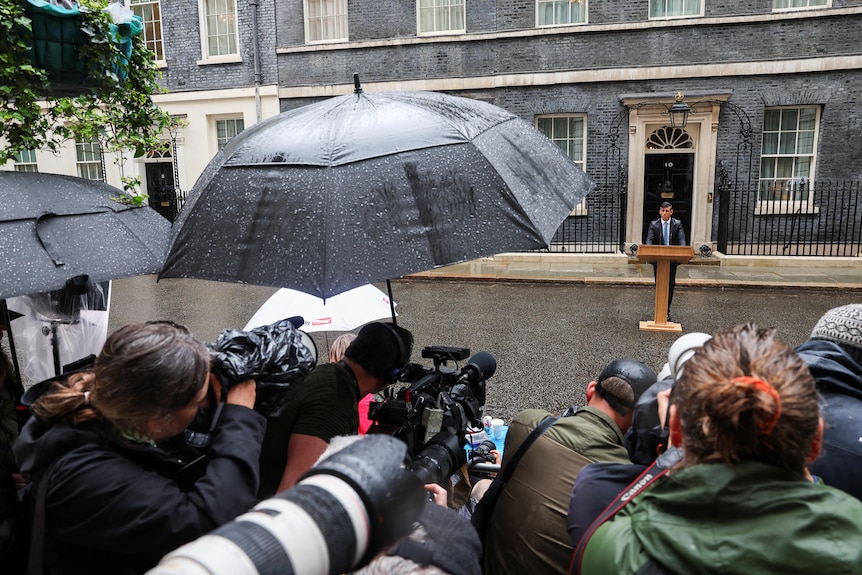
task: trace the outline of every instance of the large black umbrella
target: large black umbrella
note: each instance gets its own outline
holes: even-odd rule
[[[124,203],[120,198],[129,198],[122,191],[102,182],[54,174],[0,171],[0,299],[61,289],[73,277],[87,275],[94,282],[159,271],[164,261],[170,233],[170,223],[151,208]]]
[[[242,132],[218,153],[196,183],[174,227],[170,251],[160,278],[184,277],[292,288],[325,298],[361,285],[501,252],[545,247],[562,221],[591,188],[592,182],[558,147],[523,120],[498,107],[479,101],[435,93],[413,92],[365,94],[357,86],[357,92],[288,111]]]

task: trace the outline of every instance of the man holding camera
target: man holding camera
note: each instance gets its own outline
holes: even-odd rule
[[[298,388],[284,412],[279,418],[269,420],[261,460],[261,487],[258,496],[265,498],[292,487],[298,480],[317,460],[334,436],[356,434],[358,430],[358,401],[367,394],[379,392],[397,380],[409,362],[413,343],[412,334],[407,330],[391,323],[373,322],[364,326],[347,349],[341,361],[317,365]]]
[[[484,566],[486,575],[567,573],[573,550],[566,524],[570,496],[577,474],[588,463],[602,461],[629,463],[629,456],[624,444],[624,434],[631,424],[633,406],[642,393],[657,380],[655,372],[641,362],[631,359],[621,359],[610,363],[586,389],[587,407],[571,407],[533,442],[517,463],[515,470],[502,487],[488,524],[485,541]],[[542,410],[530,409],[522,412],[512,421],[507,435],[502,467],[504,472],[519,447],[551,414]]]

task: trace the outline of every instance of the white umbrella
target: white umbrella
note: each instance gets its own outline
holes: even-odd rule
[[[325,299],[292,289],[281,288],[263,304],[245,326],[246,331],[257,327],[271,324],[279,320],[295,316],[302,316],[305,321],[302,331],[349,331],[371,321],[388,317],[393,313],[388,295],[372,285],[366,284]]]

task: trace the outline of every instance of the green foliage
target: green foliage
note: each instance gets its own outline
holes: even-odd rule
[[[46,72],[33,66],[27,39],[32,26],[19,0],[0,0],[0,138],[4,142],[0,152],[0,165],[12,159],[22,150],[45,148],[56,152],[67,139],[76,138],[99,141],[105,151],[120,154],[131,152],[137,158],[160,146],[159,135],[173,124],[170,116],[153,104],[152,95],[165,91],[157,84],[160,77],[153,53],[146,47],[141,35],[134,36],[131,57],[127,59],[110,36],[108,15],[100,10],[110,2],[106,0],[79,0],[83,19],[82,31],[89,40],[78,53],[87,66],[87,91],[77,96],[58,97],[51,94]],[[124,177],[124,188],[133,190],[141,182]],[[126,72],[122,80],[114,70],[117,65]]]
[[[29,49],[21,34],[22,29],[30,30],[30,20],[25,17],[20,6],[14,1],[0,0],[0,125],[2,129],[0,135],[8,143],[6,150],[0,150],[0,160],[7,160],[20,150],[43,147],[44,135],[50,131],[53,121],[50,115],[42,115],[39,92],[46,87],[47,78],[43,70],[35,69],[29,61]]]

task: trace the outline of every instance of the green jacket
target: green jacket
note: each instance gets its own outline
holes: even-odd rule
[[[803,477],[760,462],[745,462],[737,465],[705,464],[678,471],[662,478],[627,505],[610,521],[601,526],[590,539],[585,550],[580,572],[584,575],[673,573],[678,574],[712,573],[749,575],[782,574],[817,575],[862,574],[862,502],[836,489],[808,481]]]
[[[564,573],[568,571],[573,551],[566,521],[569,501],[576,476],[584,465],[595,461],[628,462],[628,454],[623,444],[623,433],[608,415],[594,408],[584,407],[572,416],[559,419],[531,446],[502,490],[496,503],[486,535],[484,559],[485,575],[539,575]],[[525,410],[511,422],[506,440],[503,468],[526,437],[550,413],[540,410]]]

